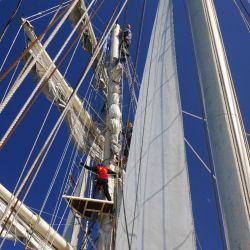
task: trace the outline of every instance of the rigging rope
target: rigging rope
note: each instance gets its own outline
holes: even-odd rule
[[[237,0],[232,0],[234,3],[238,11],[240,16],[241,16],[242,20],[244,23],[248,31],[249,33],[250,31],[250,24],[248,20],[246,18],[244,14],[236,1]],[[242,5],[248,16],[249,16],[249,14],[243,3],[240,1]]]
[[[40,93],[53,75],[54,73],[57,69],[63,62],[81,35],[81,32],[83,32],[85,27],[88,25],[88,21],[84,27],[83,27],[81,31],[68,49],[65,53],[61,60],[59,61],[58,65],[54,67],[54,68],[50,74],[45,81],[46,73],[48,73],[51,68],[50,67],[54,65],[52,63],[49,68],[45,73],[38,83],[28,99],[22,108],[19,112],[15,119],[12,123],[9,128],[4,135],[0,142],[0,148],[2,148],[7,141],[11,135],[15,130],[24,117],[27,112],[35,101]],[[102,0],[96,11],[100,8],[104,0]],[[89,22],[91,19],[90,17]]]
[[[210,174],[212,174],[213,178],[216,180],[216,178],[214,174],[213,175],[211,171],[211,170],[207,165],[202,159],[197,152],[192,146],[186,138],[184,138],[184,140],[189,147],[193,152],[198,159],[199,159],[202,164]]]
[[[66,5],[60,4],[62,5],[55,6],[59,8],[58,9],[52,10],[49,12],[45,13],[41,13],[41,12],[36,15],[42,15],[32,19],[26,18],[26,19],[32,23],[33,22],[37,20],[47,16],[51,14],[55,13],[56,16],[58,12],[60,9],[63,9],[67,7],[68,6],[70,5],[68,4],[64,4]]]
[[[0,44],[3,38],[11,23],[19,9],[23,0],[19,0],[12,14],[8,20],[5,26],[0,34]]]
[[[66,154],[68,147],[72,137],[72,131],[71,133],[67,143],[66,144],[63,154],[61,158],[57,169],[53,178],[52,182],[48,191],[45,199],[40,212],[39,215],[40,217],[45,205],[47,200],[52,189],[54,182],[55,184],[55,179],[58,174],[64,158]],[[61,194],[64,183],[64,180],[63,182],[60,193],[59,194],[59,198],[57,201],[53,215],[50,225],[52,227],[54,224],[55,226],[55,221],[58,216],[57,216],[60,206],[62,199],[62,194]],[[27,243],[27,245],[28,245],[34,231],[37,226],[37,222],[36,224],[32,226],[32,233]],[[80,115],[80,114],[83,109],[83,105],[80,111],[79,109],[79,111],[77,117],[78,119]],[[85,97],[86,99],[86,97],[90,88],[90,84],[86,92]],[[66,171],[64,179],[65,180],[67,173],[67,171]],[[61,221],[58,225],[58,229],[61,224]],[[48,236],[47,243],[49,239],[49,234]],[[92,77],[91,81],[93,81],[93,78],[95,77]],[[77,155],[77,150],[75,155],[76,157]],[[71,131],[75,130],[74,129],[73,127]],[[58,205],[58,203],[60,199],[60,203]],[[86,123],[82,125],[85,126],[86,124]],[[73,164],[75,162],[72,162],[72,166]],[[70,60],[69,65],[71,62]],[[74,126],[76,125],[75,123]],[[77,146],[78,147],[79,143]],[[69,165],[68,166],[69,168]]]
[[[239,0],[248,17],[250,18],[250,14],[248,10],[242,0]]]
[[[68,3],[72,1],[73,0],[69,0],[53,7],[47,9],[39,12],[30,16],[26,17],[27,20],[31,21],[33,20],[30,20],[31,18],[36,17],[40,15],[43,15],[45,12],[50,11],[61,7],[65,7],[63,6],[66,5],[68,6]]]
[[[1,113],[15,93],[20,86],[23,81],[44,52],[63,24],[79,0],[75,0],[75,1],[65,14],[58,24],[48,38],[40,50],[33,58],[31,62],[24,71],[17,79],[6,97],[0,106],[0,113]],[[55,62],[58,58],[74,33],[76,30],[76,28],[74,28],[70,35],[69,34],[68,38],[60,49],[56,56],[46,71],[42,78],[37,85],[35,89],[39,89],[40,86],[42,82],[47,76],[49,72],[53,67]],[[86,12],[82,15],[85,16],[87,12]],[[79,24],[77,25],[80,25],[80,21]]]
[[[20,26],[15,37],[14,38],[8,51],[6,55],[0,68],[0,73],[2,69],[10,53],[10,52],[14,45],[19,34],[21,30],[22,26]]]
[[[76,151],[71,164],[71,168],[69,174],[68,174],[69,176],[72,172],[73,166],[75,165],[73,165],[75,161],[75,159],[77,156],[78,155],[77,150],[76,150]],[[58,205],[58,201],[55,207],[54,214],[56,213],[56,217],[59,210],[62,199],[60,199],[60,203]],[[61,191],[59,195],[59,197],[62,197],[62,191],[63,191],[62,189],[64,184],[63,184],[62,183]],[[89,88],[90,90],[90,84],[86,92],[85,97],[85,99],[88,94]],[[83,108],[83,105],[81,110],[79,110],[78,115],[78,119]],[[50,224],[52,227],[55,221],[52,220],[50,223]],[[77,185],[78,181],[77,179],[76,185],[73,190],[73,193]],[[80,141],[78,141],[78,145],[77,143],[76,148],[77,149]],[[88,132],[86,133],[89,133],[90,129],[91,128],[88,128]],[[72,158],[73,152],[72,150],[71,158]],[[65,193],[65,189],[67,188],[65,185],[64,193]],[[65,176],[66,178],[67,171],[65,174]],[[87,125],[85,124],[87,123],[83,124],[83,125]],[[68,163],[68,167],[69,169],[69,165]],[[59,228],[60,227],[58,227],[57,232]],[[85,136],[88,137],[88,136],[89,135]],[[72,132],[71,135],[72,137]],[[70,163],[71,159],[69,162]],[[64,179],[65,181],[65,177]],[[93,78],[92,79],[93,81]],[[63,182],[64,183],[64,180]],[[60,223],[59,224],[60,226]]]
[[[116,7],[114,12],[111,17],[106,28],[103,33],[103,34],[94,51],[93,55],[85,68],[70,97],[63,111],[51,132],[50,133],[40,152],[36,158],[29,171],[16,193],[15,198],[20,199],[23,193],[26,188],[27,184],[30,180],[33,174],[34,176],[32,179],[32,184],[41,166],[40,162],[41,163],[46,155],[57,133],[72,102],[73,98],[79,89],[88,72],[90,68],[94,62],[99,52],[111,30],[113,26],[119,17],[127,1],[122,6],[116,17],[114,19],[112,24],[112,20],[119,5],[120,5],[121,0]],[[17,202],[13,205],[13,201],[9,203],[9,207],[12,207],[11,212],[5,221],[6,212],[2,217],[0,223],[1,225],[4,219],[5,222],[2,228],[1,234],[5,227],[17,204]],[[28,189],[32,186],[30,185]],[[27,196],[27,191],[26,194]],[[4,240],[2,243],[3,244]]]
[[[17,64],[19,62],[24,58],[27,53],[47,32],[61,16],[65,14],[68,9],[67,7],[66,9],[57,16],[46,28],[34,41],[30,43],[30,45],[26,48],[25,49],[17,59],[10,65],[0,77],[0,81],[2,81],[9,73]]]
[[[3,101],[6,96],[7,93],[9,89],[11,84],[12,84],[12,82],[17,70],[20,63],[20,61],[16,66],[10,80],[6,89],[3,96],[1,101],[0,104],[1,105]]]
[[[204,118],[197,115],[195,115],[189,112],[182,110],[182,114],[183,113],[191,117],[193,117],[200,120],[204,121],[205,119]]]
[[[131,107],[134,96],[134,83],[136,75],[137,65],[138,65],[139,53],[140,46],[141,42],[141,38],[143,27],[144,18],[145,14],[146,5],[147,1],[145,0],[144,0],[141,14],[140,25],[139,36],[137,41],[136,56],[135,66],[133,70],[133,75],[130,88],[129,105],[127,115],[126,123],[127,125],[130,119],[130,115]],[[125,133],[127,134],[127,128]]]
[[[53,177],[52,182],[51,180],[50,185],[44,200],[42,204],[41,210],[40,211],[38,215],[40,218],[50,195],[55,182],[62,165],[64,159],[70,144],[71,138],[71,136],[69,136],[68,141],[67,141],[65,146],[60,160]],[[27,241],[26,245],[28,246],[29,243],[33,235],[33,234],[37,227],[39,222],[38,221],[31,227],[32,233],[31,231],[30,236]]]

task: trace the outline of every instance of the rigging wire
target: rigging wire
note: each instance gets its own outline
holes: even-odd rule
[[[7,141],[11,135],[15,130],[26,114],[38,97],[41,92],[60,65],[62,64],[73,47],[78,40],[81,35],[81,32],[83,32],[85,27],[87,26],[91,19],[94,15],[88,20],[88,21],[85,26],[81,28],[81,31],[64,54],[61,60],[59,61],[57,66],[54,66],[54,68],[51,72],[47,78],[46,77],[50,69],[52,68],[53,64],[51,64],[49,68],[48,68],[43,76],[38,83],[28,99],[24,105],[19,112],[15,119],[10,126],[3,137],[0,142],[0,148],[2,148]],[[100,8],[104,1],[105,0],[102,0],[96,11],[97,12],[99,8]],[[62,49],[63,48],[61,48],[56,57],[58,57],[58,54],[61,53]],[[39,53],[36,57],[37,59],[38,57]],[[52,60],[55,61],[55,60],[56,59]]]
[[[248,20],[246,18],[244,14],[236,1],[237,0],[232,0],[236,7],[238,11],[240,16],[241,16],[242,20],[246,27],[248,31],[249,33],[250,31],[250,24]],[[241,1],[241,3],[247,14],[249,17],[249,14],[243,3]]]
[[[14,45],[19,34],[21,30],[22,26],[20,26],[15,37],[14,38],[6,55],[2,63],[0,69],[0,73],[6,61],[7,60],[11,50],[12,50],[12,48]],[[19,65],[19,62],[18,63]]]
[[[216,178],[214,174],[213,175],[211,170],[207,165],[202,159],[194,148],[185,137],[184,140],[189,147],[195,155],[200,161],[207,171],[211,174],[212,174],[213,177],[216,181]]]
[[[128,10],[129,0],[128,0],[126,4],[125,9],[123,20],[122,30],[123,29],[125,28],[125,24],[127,21],[128,14]]]
[[[76,52],[78,48],[83,35],[83,32],[82,34],[79,38],[74,50],[70,59],[69,64],[68,64],[64,73],[63,76],[65,78],[69,69],[69,67],[70,67]]]
[[[68,5],[69,7],[69,4],[63,5],[62,3],[61,5],[57,5],[59,6],[58,9],[52,10],[50,12],[44,13],[38,13],[37,15],[41,14],[39,15],[41,16],[38,16],[32,19],[27,18],[25,19],[32,23],[33,22],[40,19],[45,17],[51,14],[55,13],[57,16],[58,11],[61,9],[63,9],[67,7]]]
[[[105,30],[101,38],[105,37],[99,41],[97,46],[91,59],[88,65],[85,69],[76,87],[71,95],[65,108],[54,127],[40,152],[31,168],[30,173],[32,173],[35,168],[39,161],[39,169],[41,165],[40,162],[41,161],[43,160],[51,145],[55,137],[66,114],[69,106],[74,95],[78,90],[86,74],[85,72],[89,70],[88,69],[94,61],[96,56],[98,55],[99,51],[103,44],[113,25],[109,28],[108,32],[106,32],[107,28]],[[117,8],[118,8],[120,1],[110,19],[107,27],[109,26],[110,22],[111,22]],[[115,22],[119,16],[121,12],[122,9],[121,9],[114,21]],[[30,177],[30,174],[27,174],[28,178],[27,181]],[[44,150],[46,150],[44,158],[43,155],[44,155]],[[39,159],[43,156],[42,160]],[[47,144],[48,146],[47,150],[46,151]],[[35,176],[37,173],[36,171]]]
[[[144,18],[145,14],[146,6],[147,1],[145,0],[143,2],[142,13],[141,11],[140,25],[139,36],[137,40],[136,57],[135,63],[135,67],[133,69],[133,75],[130,87],[129,104],[127,115],[126,123],[127,125],[130,119],[130,115],[131,107],[133,99],[134,93],[134,83],[136,75],[137,65],[138,65],[139,53],[141,41],[142,32],[143,28]],[[125,134],[127,134],[127,126],[126,129]]]
[[[250,14],[243,1],[241,0],[239,0],[248,17],[250,18]]]
[[[16,193],[17,194],[12,196],[14,197],[10,200],[8,205],[5,210],[5,212],[2,217],[1,222],[2,228],[0,234],[1,236],[4,230],[18,203],[22,198],[23,203],[25,199],[37,175],[46,156],[56,136],[63,121],[64,120],[61,120],[59,125],[56,129],[55,132],[52,137],[47,140],[47,142],[46,146],[43,151],[41,150],[35,161],[31,167],[27,174]],[[0,249],[2,247],[5,241],[6,237],[6,235],[5,235],[2,240],[0,245]],[[17,210],[15,214],[15,219],[18,214],[21,208],[21,205]],[[8,215],[7,214],[8,212],[9,208],[11,210],[9,214]],[[6,214],[8,218],[5,218]],[[13,200],[16,199],[16,202]],[[7,229],[10,230],[10,227]]]
[[[42,15],[46,12],[62,7],[65,5],[69,5],[67,4],[73,0],[69,0],[53,7],[47,9],[39,12],[30,16],[26,17],[27,20],[31,21],[30,19],[34,17],[36,17],[40,15]]]
[[[57,167],[52,180],[50,183],[50,185],[45,198],[44,198],[42,206],[40,211],[38,215],[40,218],[51,193],[53,187],[55,183],[56,179],[57,178],[62,165],[63,161],[65,157],[70,144],[71,138],[71,136],[69,136],[68,141],[66,143],[65,147],[58,165],[57,166]],[[27,247],[29,247],[28,246],[33,234],[37,227],[39,222],[38,221],[34,224],[36,225],[32,225],[30,236],[26,243]],[[55,216],[54,218],[56,218]]]
[[[11,85],[14,77],[19,66],[20,62],[16,65],[16,66],[10,80],[6,89],[0,102],[0,105],[2,105],[3,100],[4,100]]]
[[[34,41],[30,43],[30,45],[26,48],[24,50],[18,58],[8,67],[0,77],[0,81],[2,81],[9,73],[17,64],[19,62],[23,59],[28,52],[47,32],[55,23],[60,17],[66,13],[70,6],[63,11],[57,16],[56,17],[40,34]]]
[[[205,119],[204,118],[197,115],[195,115],[189,112],[182,110],[182,114],[183,113],[191,117],[204,121]]]
[[[14,10],[13,11],[12,15],[10,16],[8,20],[0,34],[0,44],[2,40],[12,21],[13,20],[21,5],[23,0],[19,0]]]
[[[52,102],[46,115],[40,129],[30,152],[30,154],[29,154],[22,171],[17,182],[13,192],[14,194],[16,191],[18,186],[25,171],[28,163],[32,154],[37,143],[43,129],[45,125],[51,110],[52,106],[53,106],[53,102]],[[16,217],[18,213],[18,211],[15,215],[11,224],[12,226],[12,224],[16,218]],[[8,233],[9,231],[11,227],[11,225],[8,230]],[[6,233],[4,238],[4,240],[7,235]],[[8,209],[8,207],[5,208]]]
[[[72,166],[70,171],[69,174],[69,176],[71,172],[72,174],[73,165],[77,156],[78,152],[77,154],[77,150],[76,151],[71,164]],[[87,95],[90,88],[90,84],[86,92],[85,99]],[[56,216],[59,210],[60,204],[57,207],[57,205],[54,207],[57,208],[58,207],[56,214]],[[83,105],[82,108],[79,112],[78,115],[78,119],[83,108]],[[54,222],[52,220],[50,224],[53,226]],[[79,140],[77,146],[76,144],[76,149],[77,149],[80,141]],[[90,131],[90,128],[89,127],[87,133],[91,132]],[[58,195],[61,196],[62,196],[62,194],[62,193]],[[72,158],[73,150],[72,152],[71,156]],[[63,185],[62,186],[61,191],[62,191]],[[64,188],[64,192],[65,194],[65,190]],[[55,214],[56,209],[54,211]],[[88,137],[88,136],[89,135],[85,136]],[[72,132],[71,135],[72,137]],[[92,79],[93,81],[93,78]],[[65,175],[66,177],[66,174]]]
[[[36,63],[39,59],[42,54],[48,46],[59,30],[62,26],[66,19],[70,14],[72,10],[77,3],[77,0],[75,0],[74,4],[72,4],[58,24],[48,38],[42,47],[39,51],[34,57],[31,54],[30,56],[32,59],[31,63],[30,63],[24,71],[17,79],[3,102],[0,106],[0,113],[1,113],[15,93],[20,86],[23,81]],[[46,70],[45,74],[44,74],[34,90],[31,95],[32,96],[34,92],[38,89],[39,89],[41,84],[46,77],[49,73],[49,72],[54,66],[54,64],[66,46],[76,30],[75,26],[73,30],[68,37],[52,62]],[[85,16],[86,12],[85,12],[81,18],[80,19],[80,20]],[[56,66],[53,72],[52,70],[53,74],[56,69]],[[79,20],[78,25],[80,25],[80,21]],[[53,18],[51,23],[52,23],[54,18]]]
[[[64,183],[66,181],[63,181],[60,193],[59,192],[59,197],[57,204],[56,204],[52,219],[50,223],[50,225],[52,228],[54,224],[55,226],[55,221],[57,217],[58,219],[58,213],[62,199],[62,195],[61,194]],[[63,158],[65,157],[68,147],[72,137],[72,132],[74,129],[73,127],[71,130],[71,133],[67,143],[66,144],[64,151],[64,152],[61,158],[57,169],[52,182],[53,184],[55,181],[56,175],[58,175],[59,169],[63,162]],[[45,199],[40,213],[39,216],[41,216],[41,214],[44,208],[49,195],[53,186],[52,183],[51,185]],[[91,86],[90,84],[86,92],[84,100],[86,97]],[[79,109],[79,111],[77,117],[78,119],[80,115],[82,110],[83,110],[83,105],[80,111]],[[32,228],[32,233],[33,233],[37,225],[37,222],[35,226],[34,224]],[[67,171],[66,171],[64,179],[65,180],[65,179],[67,175]],[[28,241],[27,246],[32,236],[32,235],[31,235]],[[74,158],[77,156],[77,152],[76,150],[75,156]],[[94,75],[91,80],[92,82],[94,78]],[[74,160],[72,162],[72,167],[74,163]],[[72,60],[70,60],[69,63],[70,65]],[[61,222],[57,225],[60,226]],[[58,203],[59,201],[60,200],[60,203]],[[76,124],[72,125],[75,126],[75,125]],[[88,137],[88,136],[89,135],[85,136]],[[85,123],[84,126],[86,125]],[[79,141],[78,144],[79,146]],[[69,64],[68,66],[70,66]],[[89,130],[88,131],[89,133]],[[69,168],[69,165],[68,166]]]
[[[113,26],[113,24],[112,24],[110,28],[108,28],[118,7],[119,6],[121,1],[120,1],[117,6],[108,23],[107,27],[104,32],[101,38],[96,47],[92,57],[83,72],[74,90],[71,95],[65,108],[55,125],[46,141],[39,154],[35,160],[30,170],[22,184],[17,192],[16,196],[19,198],[23,193],[23,192],[26,187],[27,183],[30,179],[33,174],[33,172],[37,167],[39,163],[39,165],[38,169],[36,171],[32,181],[32,183],[37,174],[39,169],[41,166],[40,162],[43,160],[47,153],[61,125],[70,105],[75,94],[78,90],[82,83],[82,82],[93,63],[101,48],[106,38],[110,32]],[[119,17],[123,9],[125,4],[124,3],[114,20],[113,22],[114,24]],[[2,229],[4,229],[5,226],[9,219],[9,217],[8,217]],[[15,203],[10,214],[11,215],[17,203]],[[3,215],[2,219],[3,221],[4,217]],[[12,205],[10,202],[10,206]]]

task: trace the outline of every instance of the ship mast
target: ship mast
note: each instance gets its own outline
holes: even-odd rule
[[[213,1],[211,0],[199,1],[187,0],[196,58],[201,86],[203,101],[207,123],[208,134],[216,177],[226,241],[228,249],[248,249],[250,244],[250,205],[249,201],[250,187],[250,172],[249,149],[237,99],[226,55]]]

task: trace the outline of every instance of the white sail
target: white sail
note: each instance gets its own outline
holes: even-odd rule
[[[195,249],[196,247],[189,187],[188,173],[185,155],[183,128],[178,83],[174,42],[174,29],[173,24],[172,1],[163,0],[159,3],[145,68],[137,110],[124,186],[124,203],[121,208],[116,243],[117,249]]]

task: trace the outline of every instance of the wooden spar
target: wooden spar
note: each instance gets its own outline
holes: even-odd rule
[[[40,241],[41,242],[45,242],[47,241],[49,246],[51,244],[53,248],[63,250],[73,250],[72,246],[60,235],[46,222],[39,216],[30,211],[28,208],[19,201],[18,202],[15,211],[19,211],[18,212],[17,218],[25,224],[26,228],[28,228],[31,233],[33,229],[34,231],[35,235],[39,235]],[[0,184],[0,199],[4,201],[5,204],[8,204],[13,197],[13,193],[12,195],[5,187]],[[20,230],[21,224],[16,220],[13,224],[13,225],[19,232],[24,238],[26,235],[28,240],[28,237],[33,237],[32,234],[26,234]],[[16,200],[18,199],[14,198],[14,202],[18,201]],[[32,240],[31,243],[33,242]],[[44,248],[47,249],[49,248]]]
[[[80,29],[86,25],[87,23],[87,27],[85,29],[84,34],[81,40],[82,40],[82,47],[87,51],[91,53],[93,53],[94,50],[97,44],[97,40],[92,26],[91,22],[89,22],[90,17],[89,19],[88,13],[83,21],[81,26],[78,28]],[[82,15],[86,11],[86,7],[84,1],[79,1],[77,5],[74,8],[69,16],[69,18],[73,23],[74,26],[78,21]]]
[[[82,138],[85,140],[93,143],[93,148],[94,150],[92,156],[100,160],[102,159],[102,151],[104,146],[101,134],[99,130],[95,125],[91,118],[90,114],[84,109],[83,104],[79,97],[76,95],[73,100],[72,106],[73,112],[75,112],[76,116],[83,128],[91,132],[88,134],[88,138]],[[57,83],[59,90],[60,99],[56,97],[56,91],[52,91],[49,87],[49,83],[44,89],[44,93],[51,102],[55,99],[55,103],[62,112],[64,105],[67,101],[73,90],[68,84],[58,69],[57,69],[51,78],[53,82]],[[74,127],[75,123],[71,118],[71,114],[69,111],[66,116],[66,119],[70,128],[72,132],[73,139],[75,143],[79,145],[79,149],[85,153],[88,149],[85,145],[79,141],[80,136],[75,131]],[[51,63],[54,65],[51,71],[56,67],[49,56],[45,51],[41,56],[39,60],[36,65],[37,69],[41,75],[44,73]],[[30,41],[33,41],[37,38],[30,24],[24,19],[22,19],[23,26],[26,33]],[[34,58],[42,48],[42,44],[38,41],[32,48],[29,52]],[[37,72],[33,68],[33,75],[36,74],[37,79]]]

